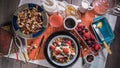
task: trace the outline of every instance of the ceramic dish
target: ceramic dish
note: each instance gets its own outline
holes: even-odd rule
[[[76,33],[78,34],[81,39],[85,44],[88,48],[90,48],[93,53],[98,53],[101,48],[100,44],[99,43],[96,39],[95,37],[86,26],[80,23],[80,25],[79,23],[75,29]]]
[[[57,67],[67,67],[75,63],[79,56],[80,48],[79,44],[77,40],[72,34],[68,32],[60,31],[61,32],[57,32],[53,34],[50,36],[49,37],[45,43],[45,47],[44,50],[45,56],[48,62],[54,66]]]
[[[29,3],[28,4],[24,4],[19,7],[18,8],[14,14],[13,17],[13,24],[12,22],[13,28],[16,34],[23,38],[34,38],[42,34],[45,30],[47,26],[48,22],[48,17],[46,13],[47,12],[45,12],[43,7],[35,4]]]
[[[93,27],[93,24],[97,25],[100,21],[102,23],[102,27],[100,28],[99,29],[103,36],[107,44],[111,44],[114,38],[114,33],[113,33],[108,21],[105,17],[100,16],[96,18],[95,18],[93,23],[91,25],[92,29],[93,29],[97,39],[101,45],[102,43],[102,41],[101,40],[95,31]]]

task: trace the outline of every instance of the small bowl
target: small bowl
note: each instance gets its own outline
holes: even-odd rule
[[[36,4],[30,3],[26,3],[28,4],[24,4],[19,7],[18,8],[14,14],[13,17],[13,18],[12,22],[13,20],[12,24],[14,32],[18,35],[23,38],[33,38],[37,37],[43,33],[47,27],[48,25],[48,16],[43,7]],[[34,8],[37,7],[38,12],[40,12],[42,14],[43,22],[42,28],[38,31],[34,33],[29,34],[25,34],[20,31],[17,20],[18,19],[17,15],[19,14],[17,13],[26,9],[30,9]]]
[[[85,60],[87,64],[93,64],[91,63],[95,60],[95,56],[93,54],[89,54],[85,56]]]

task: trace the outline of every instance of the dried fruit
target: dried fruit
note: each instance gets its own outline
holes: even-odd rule
[[[55,46],[54,45],[50,45],[50,49],[53,50],[55,49]]]

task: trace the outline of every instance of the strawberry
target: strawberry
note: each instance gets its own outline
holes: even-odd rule
[[[50,49],[53,50],[55,49],[55,46],[54,45],[50,45]]]
[[[60,54],[61,51],[60,50],[56,50],[54,51],[56,55]]]
[[[66,42],[70,47],[72,45],[71,41],[67,40]]]
[[[55,44],[56,42],[58,45],[59,41],[60,40],[55,40]]]
[[[63,51],[66,55],[67,54],[69,53],[69,49],[68,48],[64,48]]]
[[[87,38],[90,38],[90,35],[92,35],[88,32],[83,35]]]
[[[97,52],[100,48],[100,45],[98,44],[95,45],[95,49]]]

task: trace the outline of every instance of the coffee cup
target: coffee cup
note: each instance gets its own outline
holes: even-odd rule
[[[76,25],[81,22],[81,20],[76,18],[73,16],[67,16],[64,20],[64,28],[68,30],[72,30],[76,28],[74,27],[78,26]]]
[[[92,10],[93,8],[94,7],[90,6],[90,2],[86,0],[82,0],[80,5],[79,8],[78,8],[81,13],[84,13],[89,10]]]

